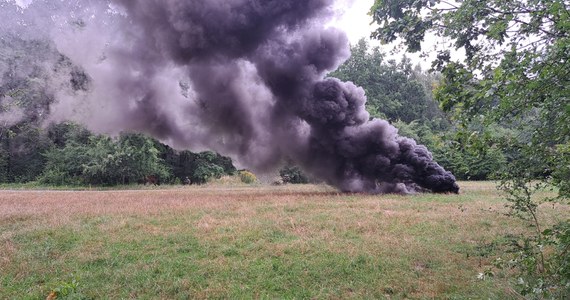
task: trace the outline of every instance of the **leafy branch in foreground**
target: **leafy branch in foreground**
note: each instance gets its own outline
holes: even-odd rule
[[[386,43],[400,39],[410,52],[422,51],[422,42],[433,35],[446,38],[451,43],[437,50],[437,58],[431,66],[443,74],[443,82],[435,94],[445,112],[453,113],[462,128],[467,131],[473,119],[483,119],[485,125],[499,125],[517,132],[516,136],[498,142],[508,155],[504,170],[499,174],[501,181],[499,188],[506,192],[512,214],[526,220],[533,230],[513,243],[516,249],[513,264],[522,272],[518,278],[521,293],[528,296],[561,298],[570,294],[570,265],[567,258],[570,241],[568,237],[569,220],[541,220],[539,211],[544,201],[568,203],[570,191],[570,2],[566,0],[528,0],[524,1],[504,0],[478,1],[474,0],[456,1],[422,0],[376,0],[370,12],[379,27],[371,36]],[[545,199],[540,195],[545,188],[553,189],[555,196]],[[463,54],[454,59],[452,48]]]

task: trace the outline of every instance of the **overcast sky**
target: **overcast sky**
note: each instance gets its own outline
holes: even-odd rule
[[[369,37],[373,27],[370,26],[371,17],[367,15],[370,8],[373,4],[375,0],[337,0],[336,10],[342,15],[334,22],[335,26],[343,29],[348,35],[351,43],[356,43],[361,37]],[[15,0],[21,6],[26,6],[34,0]]]
[[[375,1],[373,0],[337,0],[336,8],[339,13],[339,18],[333,22],[333,26],[340,28],[346,32],[351,43],[354,44],[362,38],[369,38],[372,32],[378,26],[370,24],[373,18],[367,14]],[[414,65],[419,63],[425,71],[431,67],[431,62],[435,57],[435,53],[428,58],[420,58],[418,54],[412,54],[403,52],[394,54],[388,53],[394,48],[395,44],[387,45],[382,45],[377,41],[369,41],[372,45],[381,47],[381,50],[387,54],[388,59],[394,59],[399,61],[404,55],[411,59]],[[426,35],[426,41],[422,43],[422,49],[428,50],[441,40],[437,39],[434,35]]]
[[[360,38],[364,37],[368,38],[374,27],[375,26],[370,26],[371,20],[371,16],[367,15],[375,0],[366,0],[346,1],[340,0],[337,4],[337,10],[343,15],[335,22],[335,26],[344,30],[348,35],[351,43],[356,43]]]
[[[346,32],[351,43],[354,44],[361,38],[369,38],[372,31],[376,27],[370,24],[372,20],[368,13],[374,2],[374,0],[336,0],[335,10],[337,11],[337,18],[331,22],[332,26],[339,28]],[[414,64],[420,63],[424,69],[429,68],[430,62],[420,59],[418,55],[405,54],[411,58]],[[34,0],[15,0],[20,5],[25,6]],[[388,57],[398,60],[402,57],[403,53],[396,55],[389,55]],[[382,46],[383,52],[389,52],[393,48],[390,46]],[[375,45],[379,45],[378,41],[371,41],[371,44]]]

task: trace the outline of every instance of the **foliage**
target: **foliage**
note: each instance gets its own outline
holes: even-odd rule
[[[239,174],[240,180],[244,183],[248,184],[252,184],[256,182],[257,180],[257,178],[254,173],[251,172],[247,170],[243,170],[239,172]]]
[[[88,145],[83,145],[73,142],[69,142],[64,148],[60,149],[53,147],[44,154],[47,160],[43,174],[38,178],[41,183],[52,185],[72,185],[81,184],[84,167],[88,162],[89,158],[87,155]]]
[[[487,128],[472,125],[471,128],[478,127],[476,131],[471,131],[455,129],[451,129],[447,131],[435,131],[428,126],[417,121],[409,123],[400,121],[392,123],[399,131],[400,135],[412,138],[428,147],[432,153],[436,161],[450,171],[460,180],[487,180],[496,177],[506,162],[506,155],[501,145],[497,143],[497,140],[508,137],[511,133],[510,131],[495,127],[491,127]]]
[[[9,166],[9,161],[8,157],[9,155],[8,151],[2,148],[0,148],[0,182],[7,182],[8,180]]]
[[[191,155],[193,156],[190,169],[191,171],[190,178],[193,183],[202,184],[207,182],[213,179],[219,179],[224,173],[224,168],[216,163],[218,159],[218,154],[210,151],[203,152]]]
[[[160,179],[166,179],[169,175],[167,167],[158,156],[159,152],[154,146],[153,140],[140,134],[123,134],[116,141],[108,137],[102,136],[89,136],[88,143],[83,144],[75,140],[68,141],[63,148],[54,147],[45,154],[47,161],[44,172],[39,181],[44,183],[57,185],[70,184],[91,184],[110,185],[134,183],[150,175],[156,176]]]
[[[301,184],[305,184],[309,182],[308,178],[302,171],[298,166],[290,165],[286,166],[279,171],[280,176],[283,182],[284,183]]]
[[[570,293],[570,239],[570,220],[563,220],[544,230],[538,211],[540,202],[536,200],[534,195],[549,187],[543,183],[534,181],[525,181],[521,176],[514,180],[502,180],[500,188],[508,193],[509,206],[511,210],[509,214],[526,220],[534,231],[532,235],[518,234],[508,236],[507,252],[512,253],[512,257],[508,260],[500,258],[496,259],[501,263],[495,265],[500,269],[512,268],[519,271],[517,278],[517,286],[523,295],[531,296],[537,298],[565,299]]]
[[[478,134],[472,134],[462,128],[449,122],[448,118],[438,107],[433,97],[433,91],[440,89],[441,74],[424,72],[419,66],[412,68],[409,59],[404,58],[399,64],[394,61],[385,61],[384,56],[377,47],[371,49],[366,40],[361,40],[355,45],[351,47],[352,55],[339,69],[330,75],[354,82],[365,89],[367,96],[367,108],[373,116],[387,118],[398,129],[400,134],[414,139],[427,146],[434,155],[435,159],[443,166],[454,173],[457,178],[467,180],[485,180],[491,178],[505,162],[504,148],[491,137],[501,137],[508,130],[497,126],[491,129],[486,129],[479,120],[473,120],[463,126],[476,130]],[[288,182],[290,177],[293,182],[297,182],[296,174],[285,174],[284,182]],[[307,182],[305,177],[299,182]],[[300,171],[286,169],[282,171]],[[478,147],[469,147],[476,144]]]
[[[223,170],[223,174],[228,175],[235,175],[237,171],[237,170],[233,164],[232,159],[228,157],[215,153],[214,163],[220,166]]]
[[[345,81],[351,81],[364,88],[367,96],[367,108],[372,116],[384,118],[392,121],[401,120],[405,122],[433,120],[441,115],[436,103],[432,98],[431,89],[436,77],[421,72],[419,68],[413,69],[409,59],[403,59],[399,64],[392,60],[386,62],[383,52],[382,54],[377,46],[371,49],[368,43],[363,39],[351,47],[351,57],[334,72],[329,75]]]
[[[166,145],[157,142],[156,145],[160,152],[160,156],[165,162],[172,174],[171,181],[178,180],[182,182],[187,178],[193,183],[202,184],[211,179],[219,178],[223,175],[233,175],[237,172],[230,158],[221,155],[210,151],[199,153],[194,153],[188,150],[182,151],[176,151]]]
[[[45,163],[45,159],[42,153],[51,147],[51,142],[42,132],[40,128],[29,123],[22,123],[17,125],[7,128],[7,134],[0,138],[3,156],[0,160],[0,164],[2,164],[3,173],[2,177],[8,182],[25,182],[33,180],[43,171],[43,167]]]
[[[506,166],[501,174],[502,183],[500,187],[507,193],[512,213],[526,220],[537,229],[533,235],[522,237],[521,257],[526,257],[517,263],[526,284],[520,291],[526,294],[534,293],[538,297],[564,293],[565,286],[558,283],[570,282],[568,264],[558,259],[570,245],[567,240],[543,232],[555,232],[551,227],[541,231],[538,210],[542,201],[534,195],[542,188],[554,185],[558,190],[557,198],[549,201],[569,202],[570,167],[568,156],[570,144],[570,4],[566,1],[552,0],[515,1],[511,0],[473,1],[410,1],[406,0],[390,1],[377,0],[371,10],[374,21],[380,26],[372,35],[384,42],[392,42],[399,38],[410,52],[422,51],[422,43],[428,32],[447,38],[454,45],[445,45],[446,49],[440,49],[432,68],[442,71],[443,81],[437,91],[437,97],[445,111],[452,113],[462,128],[459,132],[478,131],[468,128],[473,120],[482,119],[482,126],[497,124],[515,131],[514,137],[494,141],[505,151]],[[451,47],[464,53],[463,59],[452,59]],[[569,221],[564,221],[559,227],[566,228]]]
[[[82,73],[77,68],[73,69],[68,60],[57,51],[53,43],[43,40],[26,40],[12,34],[4,34],[0,40],[0,154],[0,181],[5,182],[25,182],[35,180],[43,171],[46,160],[43,153],[49,150],[54,142],[45,133],[41,126],[50,112],[49,106],[54,100],[54,90],[71,90],[71,85],[68,79],[73,79],[72,73]]]
[[[55,288],[51,292],[46,299],[48,300],[63,299],[70,300],[75,299],[73,300],[91,299],[83,295],[80,291],[80,284],[78,280],[73,278],[68,282],[62,282]]]
[[[563,197],[570,198],[570,180],[570,167],[555,167],[551,169],[552,173],[552,179],[554,184],[559,188],[559,192]],[[558,164],[562,166],[570,166],[570,142],[565,144],[557,145],[557,149],[554,151],[554,155],[549,158],[553,160],[552,166]]]
[[[554,182],[567,182],[567,165],[557,163],[565,157],[564,151],[568,146],[570,133],[569,74],[570,20],[567,9],[568,3],[551,0],[547,1],[466,1],[447,3],[436,1],[377,1],[371,11],[376,22],[382,26],[373,35],[385,42],[392,42],[399,36],[410,51],[419,51],[426,32],[430,30],[453,40],[456,48],[464,50],[466,54],[464,62],[453,61],[448,49],[442,50],[434,64],[435,68],[442,70],[443,83],[437,90],[438,98],[446,111],[454,112],[457,120],[467,124],[477,117],[484,115],[483,125],[499,123],[519,130],[522,134],[518,140],[510,140],[511,146],[522,148],[527,145],[543,167],[557,165],[565,170],[552,175]]]
[[[68,142],[76,143],[81,144],[85,144],[89,143],[89,138],[93,135],[90,131],[78,124],[70,122],[64,122],[58,123],[51,124],[46,128],[47,132],[46,133],[48,137],[57,148],[61,148],[65,147]]]
[[[32,135],[34,143],[26,142],[26,156],[19,156],[0,146],[0,154],[7,153],[0,156],[0,182],[14,182],[11,178],[29,168],[36,172],[19,181],[24,182],[37,179],[40,183],[52,185],[112,185],[137,183],[151,175],[156,177],[161,182],[180,182],[187,177],[193,182],[200,184],[215,178],[219,178],[224,174],[233,175],[236,171],[230,158],[211,152],[193,153],[189,151],[176,151],[168,146],[141,134],[125,133],[116,138],[100,135],[95,135],[79,125],[71,123],[51,124],[47,129],[27,124],[36,135]],[[2,139],[7,144],[22,144],[22,135],[13,134]],[[14,141],[14,135],[19,139]]]
[[[122,134],[116,143],[110,137],[99,136],[93,137],[90,142],[91,146],[87,149],[86,154],[90,159],[87,163],[83,165],[83,173],[85,182],[95,184],[123,184],[134,183],[147,176],[152,175],[164,180],[168,175],[168,171],[162,161],[158,156],[158,150],[154,147],[154,143],[151,139],[140,134]]]

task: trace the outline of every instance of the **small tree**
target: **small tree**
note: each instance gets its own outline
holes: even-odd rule
[[[88,149],[87,145],[84,145],[71,141],[62,148],[53,147],[44,154],[47,160],[47,162],[43,172],[39,179],[40,183],[55,185],[81,184],[83,181],[84,166],[88,163],[90,158],[87,155]]]

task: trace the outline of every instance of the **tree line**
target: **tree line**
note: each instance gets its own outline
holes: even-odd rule
[[[3,35],[0,40],[0,183],[23,183],[37,180],[40,184],[59,185],[112,185],[142,183],[149,176],[156,178],[155,182],[170,183],[194,183],[201,184],[224,175],[232,175],[237,172],[230,158],[209,151],[198,153],[187,151],[177,151],[145,135],[136,133],[123,133],[116,137],[94,134],[80,125],[69,122],[48,122],[49,108],[55,101],[55,90],[87,91],[90,83],[87,75],[66,57],[58,52],[52,43],[46,40],[23,39],[15,35]]]
[[[0,163],[0,182],[11,183],[19,183],[33,181],[48,185],[94,185],[103,186],[145,183],[149,175],[157,179],[151,183],[192,183],[201,184],[224,175],[234,175],[237,171],[230,158],[209,151],[197,153],[189,151],[177,151],[147,136],[137,133],[124,133],[114,138],[108,136],[94,134],[81,126],[73,123],[64,122],[44,128],[25,123],[12,126],[8,129],[4,128],[5,133],[1,140],[3,153]]]
[[[55,49],[49,42],[40,40],[25,40],[15,36],[5,36],[0,42],[0,66],[4,66],[0,88],[0,114],[9,112],[21,114],[11,121],[4,115],[0,130],[0,182],[15,183],[34,181],[44,184],[59,185],[80,184],[101,185],[134,184],[151,175],[166,183],[183,182],[203,183],[213,178],[236,173],[230,159],[211,152],[194,153],[187,151],[177,151],[149,137],[134,133],[124,133],[115,138],[94,134],[77,124],[67,122],[45,125],[45,116],[49,116],[49,105],[53,103],[55,96],[48,87],[66,88],[76,91],[89,89],[88,76]],[[496,145],[481,145],[477,151],[464,145],[473,142],[473,138],[457,134],[457,125],[448,114],[441,110],[434,97],[434,91],[441,85],[442,75],[438,73],[431,73],[411,64],[410,60],[405,58],[401,61],[387,60],[379,48],[372,48],[364,39],[351,47],[352,56],[336,71],[328,75],[347,81],[351,81],[365,89],[368,101],[366,105],[372,116],[388,120],[400,130],[400,134],[417,140],[429,148],[438,162],[451,171],[460,179],[479,180],[490,179],[505,160],[508,154]],[[310,182],[310,178],[297,167],[289,163],[279,171],[283,182],[300,183]],[[508,128],[502,127],[499,132],[487,130],[487,134],[513,134]],[[479,126],[474,121],[471,126]],[[58,81],[53,78],[66,78]]]
[[[191,181],[199,184],[222,175],[236,173],[229,160],[211,152],[193,153],[186,151],[178,152],[148,137],[138,134],[126,133],[114,138],[93,134],[76,124],[68,123],[52,124],[46,127],[43,116],[49,115],[49,105],[56,99],[47,86],[53,85],[74,90],[87,90],[89,85],[88,77],[48,42],[39,40],[23,40],[16,36],[5,36],[0,42],[0,64],[4,66],[0,88],[0,112],[16,111],[20,113],[20,121],[0,123],[0,182],[20,182],[37,181],[47,184],[95,184],[103,185],[135,183],[145,176],[152,174],[160,178],[162,182]],[[373,48],[363,39],[351,47],[352,56],[336,71],[328,75],[347,81],[351,81],[365,89],[368,101],[366,105],[372,117],[387,119],[400,130],[400,134],[417,140],[429,148],[438,162],[451,171],[460,179],[473,180],[491,179],[508,155],[504,149],[491,142],[476,149],[464,145],[475,143],[473,136],[463,136],[458,133],[457,125],[449,114],[444,112],[434,98],[434,92],[441,85],[442,75],[438,73],[431,73],[411,64],[410,60],[405,58],[401,61],[388,60],[378,47]],[[279,172],[284,182],[305,183],[311,180],[296,166],[289,164]],[[507,126],[498,130],[485,130],[484,135],[515,135]],[[60,72],[66,75],[67,82],[54,80]],[[474,121],[470,126],[483,126]]]

